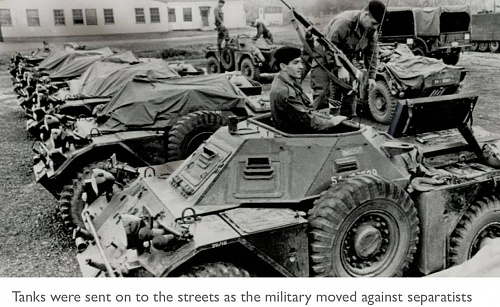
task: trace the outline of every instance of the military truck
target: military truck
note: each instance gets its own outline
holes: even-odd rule
[[[262,38],[255,40],[249,36],[244,34],[239,35],[231,38],[227,45],[219,52],[217,46],[212,46],[208,47],[205,56],[207,60],[206,65],[207,73],[221,73],[227,71],[241,71],[242,75],[251,80],[258,80],[260,77],[260,73],[269,73],[278,72],[278,67],[274,64],[273,52],[280,46],[274,45],[270,45]]]
[[[42,185],[59,200],[59,206],[63,220],[68,227],[74,227],[75,186],[87,175],[88,171],[98,164],[104,165],[107,171],[111,171],[122,186],[131,178],[137,176],[136,168],[163,163],[170,160],[177,160],[185,158],[216,130],[225,124],[229,115],[235,116],[241,120],[251,115],[269,111],[269,102],[263,98],[246,96],[223,75],[207,75],[155,81],[136,79],[128,83],[97,115],[97,119],[83,118],[73,122],[64,122],[53,116],[46,116],[42,125],[40,140],[34,143],[33,148],[35,152],[33,170],[36,181]]]
[[[327,134],[287,134],[275,128],[269,113],[221,128],[180,165],[167,165],[160,175],[138,179],[123,190],[87,203],[87,194],[93,194],[92,181],[82,182],[84,209],[81,216],[84,227],[76,231],[77,257],[83,276],[341,276],[345,277],[402,276],[411,264],[423,274],[429,274],[463,262],[478,251],[484,241],[500,235],[500,204],[498,182],[500,178],[499,135],[471,126],[473,109],[478,98],[474,95],[458,94],[439,97],[400,100],[393,120],[387,132],[381,132],[371,127],[346,120]]]

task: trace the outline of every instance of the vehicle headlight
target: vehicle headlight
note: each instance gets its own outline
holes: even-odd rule
[[[414,44],[414,40],[411,38],[409,38],[406,40],[406,44],[409,45],[413,45]]]
[[[464,39],[469,40],[470,38],[470,33],[465,33],[464,35]]]

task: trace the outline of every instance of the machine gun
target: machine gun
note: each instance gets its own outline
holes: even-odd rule
[[[360,93],[359,88],[365,83],[361,80],[363,77],[363,73],[352,64],[352,63],[340,49],[328,39],[326,38],[324,34],[314,27],[314,25],[283,0],[280,1],[289,9],[290,9],[294,19],[301,23],[309,33],[316,37],[317,42],[324,47],[325,52],[330,56],[338,60],[349,73],[356,82],[354,86],[347,84],[334,75],[325,67],[319,62],[318,63],[325,71],[332,80],[338,85],[346,89]],[[304,49],[314,58],[313,54],[297,26],[296,29],[299,35],[299,36],[304,45]]]

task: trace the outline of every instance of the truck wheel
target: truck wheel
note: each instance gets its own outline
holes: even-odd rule
[[[478,50],[482,52],[484,52],[488,51],[489,47],[489,46],[488,42],[480,42],[478,46]]]
[[[348,178],[330,187],[315,203],[309,214],[309,229],[311,276],[331,276],[352,277],[401,276],[413,260],[413,256],[417,248],[419,230],[417,212],[413,202],[407,193],[400,187],[380,177],[369,175],[361,175]]]
[[[92,163],[82,169],[82,171],[78,173],[72,181],[72,185],[65,185],[60,195],[61,196],[58,202],[60,215],[65,226],[71,229],[75,227],[85,227],[81,215],[85,206],[85,203],[82,198],[84,191],[85,180],[92,178],[93,170],[97,168],[107,171],[111,171],[106,160],[100,162]],[[98,186],[99,189],[95,196],[99,196],[103,194],[107,191],[113,191],[113,189],[119,189],[118,184],[117,186],[114,181],[110,184],[103,184]],[[132,175],[131,177],[127,177],[115,178],[122,183],[126,183],[131,181],[137,177]],[[131,175],[127,171],[126,175]]]
[[[207,60],[206,66],[207,74],[215,74],[222,73],[222,67],[219,62],[214,56],[210,56]]]
[[[485,239],[492,238],[496,238],[500,237],[500,199],[495,196],[491,196],[482,198],[470,206],[453,232],[450,238],[449,259],[449,266],[457,265],[462,263],[469,259],[477,253]]]
[[[476,42],[472,42],[469,50],[474,52],[478,50],[478,43]]]
[[[246,270],[235,265],[231,263],[223,262],[215,262],[213,263],[208,263],[194,266],[180,273],[179,277],[251,277],[250,273]]]
[[[241,71],[243,76],[250,80],[255,80],[257,81],[260,77],[260,71],[259,67],[256,67],[250,58],[245,58],[241,63]]]
[[[234,57],[234,53],[231,49],[226,47],[227,48],[222,49],[220,57],[222,66],[224,69],[229,71],[234,70],[235,61]]]
[[[173,126],[169,132],[167,149],[168,161],[182,160],[187,158],[192,153],[207,139],[217,130],[221,127],[226,125],[226,119],[220,114],[214,111],[197,111],[184,116]]]
[[[458,62],[460,57],[460,53],[452,53],[444,55],[442,59],[445,64],[452,65],[456,65]]]
[[[498,52],[498,51],[500,48],[500,43],[497,41],[493,41],[489,43],[489,46],[490,52],[494,53]]]
[[[385,124],[390,123],[393,117],[397,104],[397,98],[392,95],[388,86],[386,82],[378,80],[374,88],[369,92],[369,96],[368,103],[370,112],[372,116],[377,122]]]

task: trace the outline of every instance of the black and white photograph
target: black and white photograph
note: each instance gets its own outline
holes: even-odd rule
[[[35,277],[396,277],[402,280],[444,277],[500,277],[500,0],[0,0],[0,3],[0,264],[0,278]],[[472,298],[456,293],[446,303],[469,303]]]

